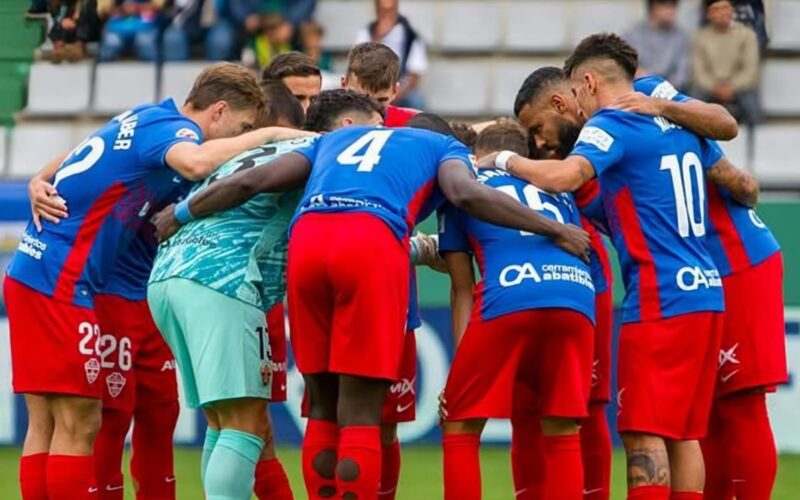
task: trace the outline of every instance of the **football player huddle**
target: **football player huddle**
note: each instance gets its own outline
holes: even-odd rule
[[[446,500],[481,499],[480,436],[488,418],[511,419],[514,494],[517,499],[609,499],[612,444],[605,409],[611,400],[612,272],[604,234],[616,249],[623,281],[616,396],[618,427],[627,456],[628,499],[768,499],[776,475],[776,453],[764,396],[787,379],[783,331],[782,260],[779,244],[754,210],[759,195],[756,179],[731,164],[715,141],[735,137],[737,124],[724,108],[685,96],[659,76],[638,76],[637,52],[618,36],[604,33],[582,39],[561,67],[539,67],[522,82],[510,117],[477,124],[449,123],[437,115],[393,106],[401,62],[389,47],[369,41],[351,48],[340,89],[321,92],[321,72],[308,57],[294,52],[276,57],[260,78],[234,63],[211,64],[200,74],[184,104],[168,100],[135,108],[112,119],[70,152],[46,165],[29,184],[33,217],[5,274],[4,291],[10,322],[14,391],[24,394],[30,420],[19,465],[23,499],[123,498],[122,452],[133,421],[131,470],[138,498],[176,498],[171,441],[179,410],[175,369],[181,374],[187,407],[201,408],[207,423],[200,474],[207,499],[292,499],[293,493],[274,446],[267,401],[285,401],[287,346],[284,318],[287,313],[294,359],[305,383],[302,470],[308,499],[395,499],[402,460],[397,425],[414,419],[418,313],[415,265],[449,273],[455,355],[440,401]],[[439,236],[418,233],[415,225],[437,213]]]

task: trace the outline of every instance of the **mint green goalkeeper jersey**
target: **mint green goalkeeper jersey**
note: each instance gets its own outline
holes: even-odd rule
[[[192,280],[226,295],[267,311],[275,304],[283,299],[286,287],[285,275],[288,246],[288,228],[303,191],[293,192],[260,194],[238,207],[189,222],[159,248],[149,282],[153,283],[176,277]],[[245,152],[222,165],[204,181],[196,185],[190,192],[190,197],[217,180],[249,168],[270,168],[266,164],[286,153],[311,144],[315,138],[305,138],[265,145]]]

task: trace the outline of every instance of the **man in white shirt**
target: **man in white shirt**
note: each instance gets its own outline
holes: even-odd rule
[[[419,89],[419,81],[426,71],[428,66],[427,51],[424,41],[411,26],[407,19],[399,14],[398,5],[398,0],[375,0],[376,15],[377,19],[360,31],[356,40],[355,44],[371,41],[383,43],[388,46],[397,54],[401,61],[401,69],[400,74],[401,84],[395,101],[395,105],[419,109],[424,109],[423,97]]]

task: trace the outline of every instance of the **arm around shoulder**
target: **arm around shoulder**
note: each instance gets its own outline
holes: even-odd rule
[[[729,191],[736,202],[748,207],[755,207],[758,201],[759,193],[759,186],[757,181],[754,176],[734,166],[727,158],[723,157],[707,171],[707,176],[709,180]]]

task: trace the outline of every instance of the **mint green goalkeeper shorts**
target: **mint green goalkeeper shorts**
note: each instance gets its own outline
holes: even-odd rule
[[[265,313],[258,308],[223,294],[194,281],[177,277],[150,284],[147,295],[149,307],[156,325],[175,356],[181,376],[187,405],[195,409],[219,401],[246,397],[268,399],[271,395],[271,385],[262,379],[262,369],[271,359]]]

